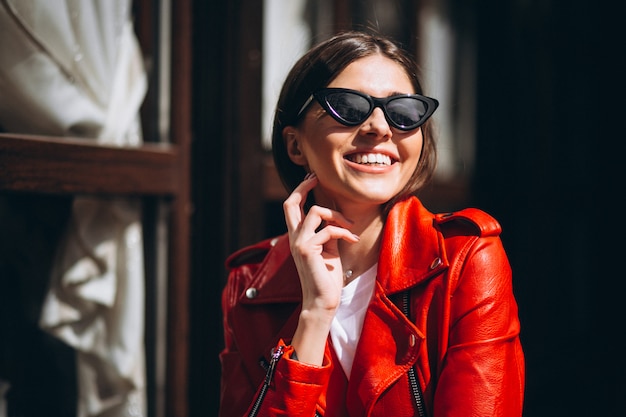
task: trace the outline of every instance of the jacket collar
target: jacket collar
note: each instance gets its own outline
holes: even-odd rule
[[[449,265],[445,252],[444,239],[435,222],[435,215],[428,211],[415,196],[395,204],[390,212],[386,221],[382,241],[381,252],[378,269],[378,280],[387,294],[391,294],[403,291],[446,269]]]
[[[272,247],[251,280],[248,287],[243,289],[244,293],[241,298],[241,302],[245,304],[286,303],[292,302],[297,303],[301,301],[301,288],[296,267],[290,252],[288,235],[285,234],[272,241]],[[252,293],[254,296],[247,295]]]
[[[385,293],[391,294],[403,291],[439,273],[448,267],[442,235],[436,225],[435,216],[426,209],[416,197],[411,197],[394,205],[387,218],[383,232],[380,260],[378,266],[378,280]],[[296,268],[290,253],[288,235],[283,235],[273,240],[271,248],[250,283],[241,296],[241,302],[248,304],[259,304],[285,302],[299,302],[301,298],[301,289]],[[245,294],[254,294],[253,298]]]

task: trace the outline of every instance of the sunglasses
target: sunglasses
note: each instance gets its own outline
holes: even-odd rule
[[[314,98],[337,122],[347,126],[354,126],[363,123],[372,113],[377,106],[381,108],[389,124],[398,129],[405,131],[413,130],[425,123],[434,112],[440,103],[435,99],[417,94],[404,94],[381,98],[373,97],[359,91],[341,88],[326,88],[314,92],[307,100],[297,114],[298,119]]]

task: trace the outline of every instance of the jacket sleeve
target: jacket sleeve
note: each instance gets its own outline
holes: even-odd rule
[[[240,416],[263,417],[285,416],[302,417],[314,417],[319,401],[326,389],[330,375],[330,364],[328,356],[321,367],[304,364],[292,359],[293,348],[286,346],[281,339],[276,349],[280,354],[270,364],[265,380],[261,384],[254,395],[248,390],[241,390],[241,387],[232,376],[236,375],[236,371],[230,376],[222,377],[222,402],[219,416]],[[225,380],[231,381],[226,385]],[[235,397],[233,393],[239,393]]]
[[[307,365],[291,358],[293,350],[290,346],[285,346],[281,339],[276,349],[281,348],[281,355],[276,361],[274,370],[270,365],[266,379],[257,392],[253,401],[250,406],[246,416],[269,417],[280,416],[313,417],[318,410],[320,398],[324,398],[323,394],[326,390],[330,376],[331,367],[329,357],[325,356],[324,363],[320,366]]]
[[[221,367],[221,380],[220,417],[236,417],[251,416],[260,417],[283,416],[294,416],[313,417],[320,398],[326,390],[331,372],[330,357],[326,354],[323,366],[310,366],[290,358],[293,350],[280,340],[276,348],[280,347],[282,352],[268,372],[265,379],[256,380],[246,365],[237,343],[237,337],[229,319],[230,314],[237,305],[238,296],[245,285],[245,279],[249,274],[245,266],[231,270],[227,284],[222,294],[222,302],[224,337],[225,346],[220,355]],[[266,379],[269,383],[265,386]]]
[[[442,364],[434,400],[434,417],[486,416],[497,417],[518,417],[522,415],[524,383],[524,358],[519,337],[520,328],[517,305],[513,295],[511,269],[499,237],[491,236],[475,239],[456,255],[465,258],[453,263],[460,270],[449,272],[458,278],[450,295],[450,312],[448,349]]]

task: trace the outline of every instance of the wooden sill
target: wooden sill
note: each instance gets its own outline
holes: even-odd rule
[[[178,166],[179,153],[176,145],[162,144],[144,144],[138,147],[119,147],[100,145],[89,139],[65,138],[17,134],[0,134],[0,190],[23,191],[56,194],[87,194],[175,196],[180,188],[180,182]]]

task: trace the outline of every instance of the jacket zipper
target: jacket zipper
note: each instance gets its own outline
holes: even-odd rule
[[[408,372],[408,376],[412,391],[416,406],[420,417],[426,417],[426,413],[423,402],[423,395],[417,379],[415,368],[414,366],[411,366]],[[403,312],[406,317],[410,319],[409,295],[409,291],[405,291],[403,294]]]
[[[261,405],[268,390],[275,371],[276,365],[280,358],[281,358],[284,351],[284,346],[279,346],[276,348],[272,349],[271,358],[269,365],[267,369],[266,375],[264,383],[259,392],[259,394],[249,414],[249,417],[256,417],[259,411]]]
[[[274,372],[273,368],[282,355],[283,347],[279,345],[278,349],[282,352],[276,357],[278,353],[273,351],[271,361],[269,364],[264,358],[261,359],[260,364],[266,371],[266,378],[263,386],[253,408],[250,413],[248,417],[255,417],[258,413],[258,411],[266,393],[269,386],[269,381],[271,381],[272,375],[268,375]],[[322,417],[322,415],[316,410],[314,417]],[[274,365],[271,364],[274,363]]]
[[[411,367],[408,373],[409,380],[412,388],[414,398],[418,411],[420,417],[426,417],[425,411],[422,398],[421,390],[417,381],[416,373],[414,367]]]

